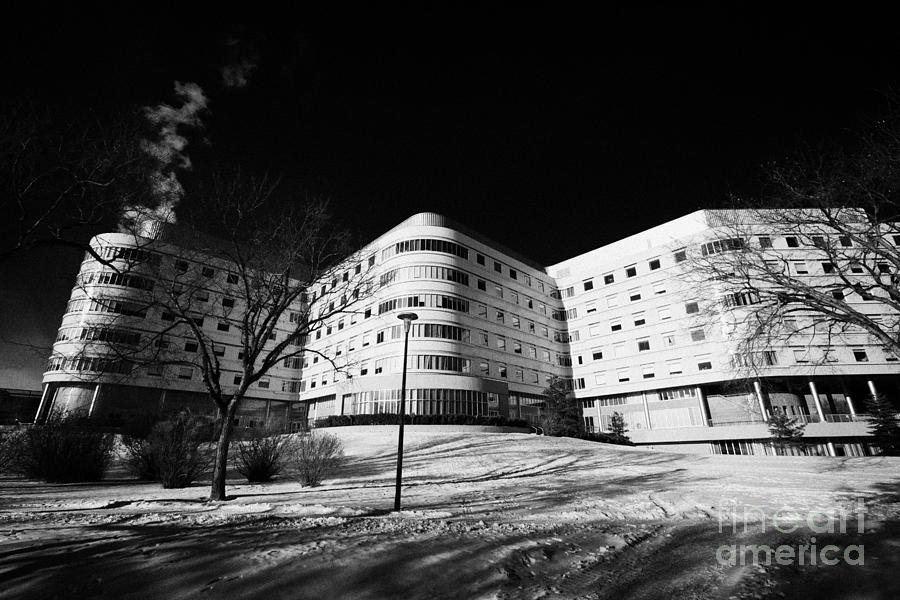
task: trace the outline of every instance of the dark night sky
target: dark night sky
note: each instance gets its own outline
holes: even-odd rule
[[[787,155],[803,142],[838,141],[883,105],[884,93],[900,84],[899,39],[890,16],[876,7],[846,6],[832,12],[814,4],[786,9],[777,3],[696,4],[693,8],[656,6],[577,13],[559,9],[447,4],[426,8],[359,11],[350,4],[328,13],[304,9],[293,15],[224,15],[217,20],[137,11],[24,20],[25,28],[3,32],[7,97],[21,97],[58,111],[113,111],[174,101],[173,81],[196,81],[208,94],[210,111],[187,149],[197,173],[224,162],[283,176],[283,190],[328,195],[338,216],[364,240],[373,238],[413,213],[428,210],[444,213],[547,265],[691,211],[722,202],[729,192],[755,193],[762,163]],[[56,329],[79,258],[40,254],[3,267],[0,333],[7,340],[48,343]],[[236,37],[258,54],[258,66],[245,89],[223,89],[217,70],[230,60],[227,39]],[[0,386],[27,362],[21,348],[0,342]]]

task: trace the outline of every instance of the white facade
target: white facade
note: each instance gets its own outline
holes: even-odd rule
[[[401,385],[403,334],[398,314],[413,311],[419,316],[410,333],[407,386],[409,403],[406,410],[412,414],[462,414],[537,419],[539,396],[551,376],[567,374],[568,354],[560,301],[552,297],[553,281],[541,267],[496,246],[435,213],[421,213],[411,217],[367,246],[359,255],[368,257],[379,290],[358,313],[344,316],[310,336],[301,398],[310,403],[309,418],[397,411]],[[335,358],[338,370],[315,352]]]
[[[828,361],[807,360],[810,353],[825,352],[817,339],[797,337],[765,350],[765,362],[749,375],[736,360],[735,340],[728,337],[729,313],[705,314],[727,291],[685,276],[686,254],[721,239],[721,212],[699,211],[546,268],[434,212],[415,214],[366,246],[330,281],[310,290],[311,309],[327,301],[343,271],[344,280],[362,273],[375,285],[374,293],[310,334],[303,359],[273,370],[265,389],[255,390],[255,418],[271,414],[273,401],[290,412],[292,420],[398,411],[403,367],[403,329],[398,313],[417,313],[409,339],[407,414],[465,414],[539,420],[542,390],[553,375],[571,382],[575,396],[582,402],[587,430],[607,431],[612,413],[623,413],[633,442],[701,452],[764,453],[769,433],[765,422],[772,411],[782,411],[808,423],[806,435],[822,454],[860,454],[868,425],[859,418],[864,397],[876,389],[891,396],[898,394],[898,361],[864,334],[854,333],[830,341]],[[197,378],[139,370],[126,375],[105,374],[91,379],[64,362],[45,374],[44,410],[64,393],[96,405],[98,384],[146,390],[137,396],[163,403],[167,393],[204,391]],[[71,336],[106,322],[109,316],[82,306],[65,314],[55,353],[71,356],[78,346]],[[810,277],[825,275],[788,233],[761,228],[746,243],[763,236],[791,267],[807,269]],[[222,347],[224,369],[239,371],[236,342],[210,317],[203,325]],[[129,331],[159,331],[163,315],[116,316],[117,325]],[[176,244],[155,246],[167,273],[183,255]],[[98,245],[128,248],[131,236],[112,234],[96,238]],[[131,292],[123,286],[95,282],[104,293],[126,301]],[[189,270],[213,269],[216,277],[224,277],[228,266],[205,265],[195,258]],[[210,288],[211,307],[223,301],[222,282]],[[81,274],[103,270],[95,261],[85,260]],[[78,285],[72,295],[75,307],[83,291]],[[869,311],[862,299],[847,298]]]
[[[140,413],[166,412],[175,407],[188,407],[198,413],[210,413],[213,407],[201,378],[195,338],[182,326],[173,326],[173,317],[153,301],[153,293],[164,293],[181,285],[193,296],[185,300],[197,314],[197,322],[220,360],[223,386],[235,385],[239,382],[241,345],[237,328],[228,322],[242,310],[240,293],[228,293],[237,283],[227,266],[198,252],[187,251],[183,246],[124,233],[99,234],[90,241],[93,249],[111,264],[105,265],[86,253],[61,324],[44,379],[44,390],[38,413],[39,420],[52,411],[84,411],[92,418],[116,423]],[[281,364],[249,391],[238,420],[248,425],[276,419],[291,422],[305,421],[304,406],[296,401],[300,377],[300,361],[290,365]],[[291,327],[287,322],[278,330],[285,336]],[[141,366],[150,356],[158,359]]]

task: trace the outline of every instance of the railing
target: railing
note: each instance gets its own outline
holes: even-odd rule
[[[761,420],[747,420],[725,421],[718,421],[711,419],[708,421],[709,427],[735,426],[752,425],[763,425],[766,423]]]
[[[833,423],[840,423],[866,421],[869,415],[863,414],[852,415],[848,414],[834,413],[834,414],[824,414],[824,422]],[[735,426],[764,424],[767,422],[760,420],[717,421],[710,419],[708,423],[710,427]],[[791,415],[791,418],[796,420],[796,422],[806,424],[823,422],[817,414],[802,414],[798,415]]]

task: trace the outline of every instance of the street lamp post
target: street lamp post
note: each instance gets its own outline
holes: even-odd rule
[[[394,511],[399,511],[401,507],[401,488],[404,432],[405,403],[406,393],[407,359],[409,334],[412,321],[417,320],[418,316],[414,313],[403,313],[397,316],[403,321],[405,334],[403,360],[402,383],[400,404],[399,411],[399,434],[397,458],[396,484],[395,489]]]

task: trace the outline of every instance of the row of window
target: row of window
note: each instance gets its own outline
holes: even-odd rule
[[[808,347],[801,348],[792,348],[791,351],[795,363],[799,364],[803,364],[822,361],[831,363],[840,362],[839,350],[826,348],[820,349],[815,349]],[[860,363],[870,362],[870,358],[871,350],[864,348],[857,347],[849,349],[855,362]],[[896,354],[888,348],[882,348],[883,358],[885,362],[898,362],[898,358]]]
[[[498,394],[470,390],[450,389],[426,389],[415,388],[406,390],[405,414],[460,414],[478,416],[499,414],[499,398]],[[401,389],[384,390],[368,391],[344,395],[342,399],[342,414],[363,414],[398,413]]]
[[[128,287],[141,290],[152,290],[155,282],[151,279],[128,273],[121,273],[113,271],[89,271],[80,273],[79,278],[81,285],[89,285],[95,283],[102,285],[112,285],[124,287]]]
[[[693,386],[688,386],[684,387],[667,388],[644,392],[636,394],[624,394],[601,397],[597,397],[582,399],[581,402],[583,408],[607,407],[620,406],[628,404],[642,404],[646,399],[648,402],[687,399],[697,398],[697,387]]]
[[[667,293],[669,286],[667,282],[663,281],[652,283],[652,296],[663,295]],[[636,302],[643,299],[643,289],[639,287],[628,290],[626,295],[629,302]],[[606,307],[609,308],[619,307],[620,293],[606,295]],[[585,306],[585,314],[591,314],[596,312],[600,303],[599,299],[592,301],[588,301]]]
[[[400,253],[423,251],[428,251],[439,252],[453,255],[468,260],[469,249],[457,243],[445,240],[435,239],[412,239],[398,242],[382,250],[382,261]]]
[[[138,248],[115,246],[105,246],[95,250],[100,257],[107,261],[122,260],[131,263],[143,263],[145,262],[156,265],[160,263],[162,258],[159,254]]]
[[[468,260],[469,254],[469,249],[461,244],[439,239],[413,239],[398,242],[382,250],[382,261],[400,253],[419,251],[429,251],[447,253]],[[547,287],[542,280],[532,278],[528,273],[522,273],[511,267],[503,265],[500,261],[492,260],[493,271],[508,276],[511,280],[521,281],[528,287],[536,286],[539,292],[546,293]],[[488,261],[484,254],[476,253],[476,263],[488,269]]]
[[[59,356],[54,356],[49,362],[47,369],[49,371],[66,371],[93,372],[105,374],[119,374],[126,375],[131,373],[134,367],[132,362],[116,358],[102,357],[89,357],[85,356],[73,357],[68,358]]]
[[[469,313],[469,301],[459,297],[441,294],[417,294],[417,295],[395,298],[382,302],[378,306],[378,313],[379,315],[399,309],[420,307],[429,308],[439,308]]]
[[[469,285],[469,275],[462,271],[447,267],[427,265],[414,265],[416,266],[402,267],[383,273],[380,277],[380,285],[384,286],[395,282],[422,279],[449,281],[467,286]]]
[[[113,298],[91,298],[81,297],[70,300],[67,305],[66,313],[81,312],[83,311],[120,314],[126,316],[134,316],[142,318],[146,317],[148,307],[137,303],[124,301]]]
[[[636,366],[625,366],[609,372],[598,372],[594,374],[594,385],[601,386],[610,383],[623,383],[638,380],[654,379],[658,374],[672,376],[685,374],[684,359],[678,358],[665,361],[664,366],[655,363]],[[693,364],[698,372],[713,370],[713,365],[709,355],[700,355],[695,357]]]
[[[62,341],[74,340],[89,341],[103,341],[118,344],[133,345],[135,346],[140,344],[141,336],[139,332],[107,327],[88,327],[84,328],[76,327],[67,327],[59,329],[56,339],[57,342]]]

